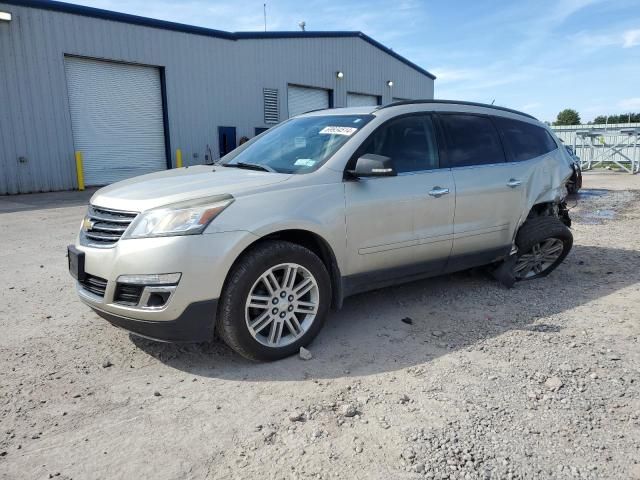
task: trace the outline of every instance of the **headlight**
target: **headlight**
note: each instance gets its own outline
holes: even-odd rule
[[[233,202],[233,197],[229,195],[223,195],[214,197],[184,202],[168,205],[141,213],[132,224],[123,238],[139,238],[201,234],[212,220]]]

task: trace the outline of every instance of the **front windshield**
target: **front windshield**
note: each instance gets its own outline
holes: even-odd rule
[[[327,160],[341,147],[361,128],[374,117],[370,115],[327,115],[295,118],[264,133],[261,137],[256,139],[236,154],[232,153],[222,160],[222,165],[229,167],[253,167],[281,173],[307,173],[316,169]]]

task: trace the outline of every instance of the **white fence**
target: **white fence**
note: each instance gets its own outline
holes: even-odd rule
[[[596,166],[613,163],[630,173],[638,173],[640,169],[640,123],[625,123],[621,124],[604,124],[561,126],[555,126],[551,127],[558,137],[567,145],[573,147],[578,157],[580,157],[583,169],[588,169]]]

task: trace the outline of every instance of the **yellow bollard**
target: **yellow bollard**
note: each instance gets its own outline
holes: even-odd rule
[[[82,151],[76,151],[75,153],[76,167],[78,190],[83,191],[85,188],[84,182],[83,163]]]
[[[182,153],[180,149],[177,149],[176,152],[176,168],[182,168],[183,164],[182,163]]]

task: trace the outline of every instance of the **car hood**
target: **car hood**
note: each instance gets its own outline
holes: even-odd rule
[[[142,211],[178,202],[224,194],[239,196],[258,192],[268,186],[288,180],[292,175],[218,166],[203,165],[193,167],[174,169],[145,175],[118,182],[98,190],[91,199],[91,204],[112,209],[130,211]]]

